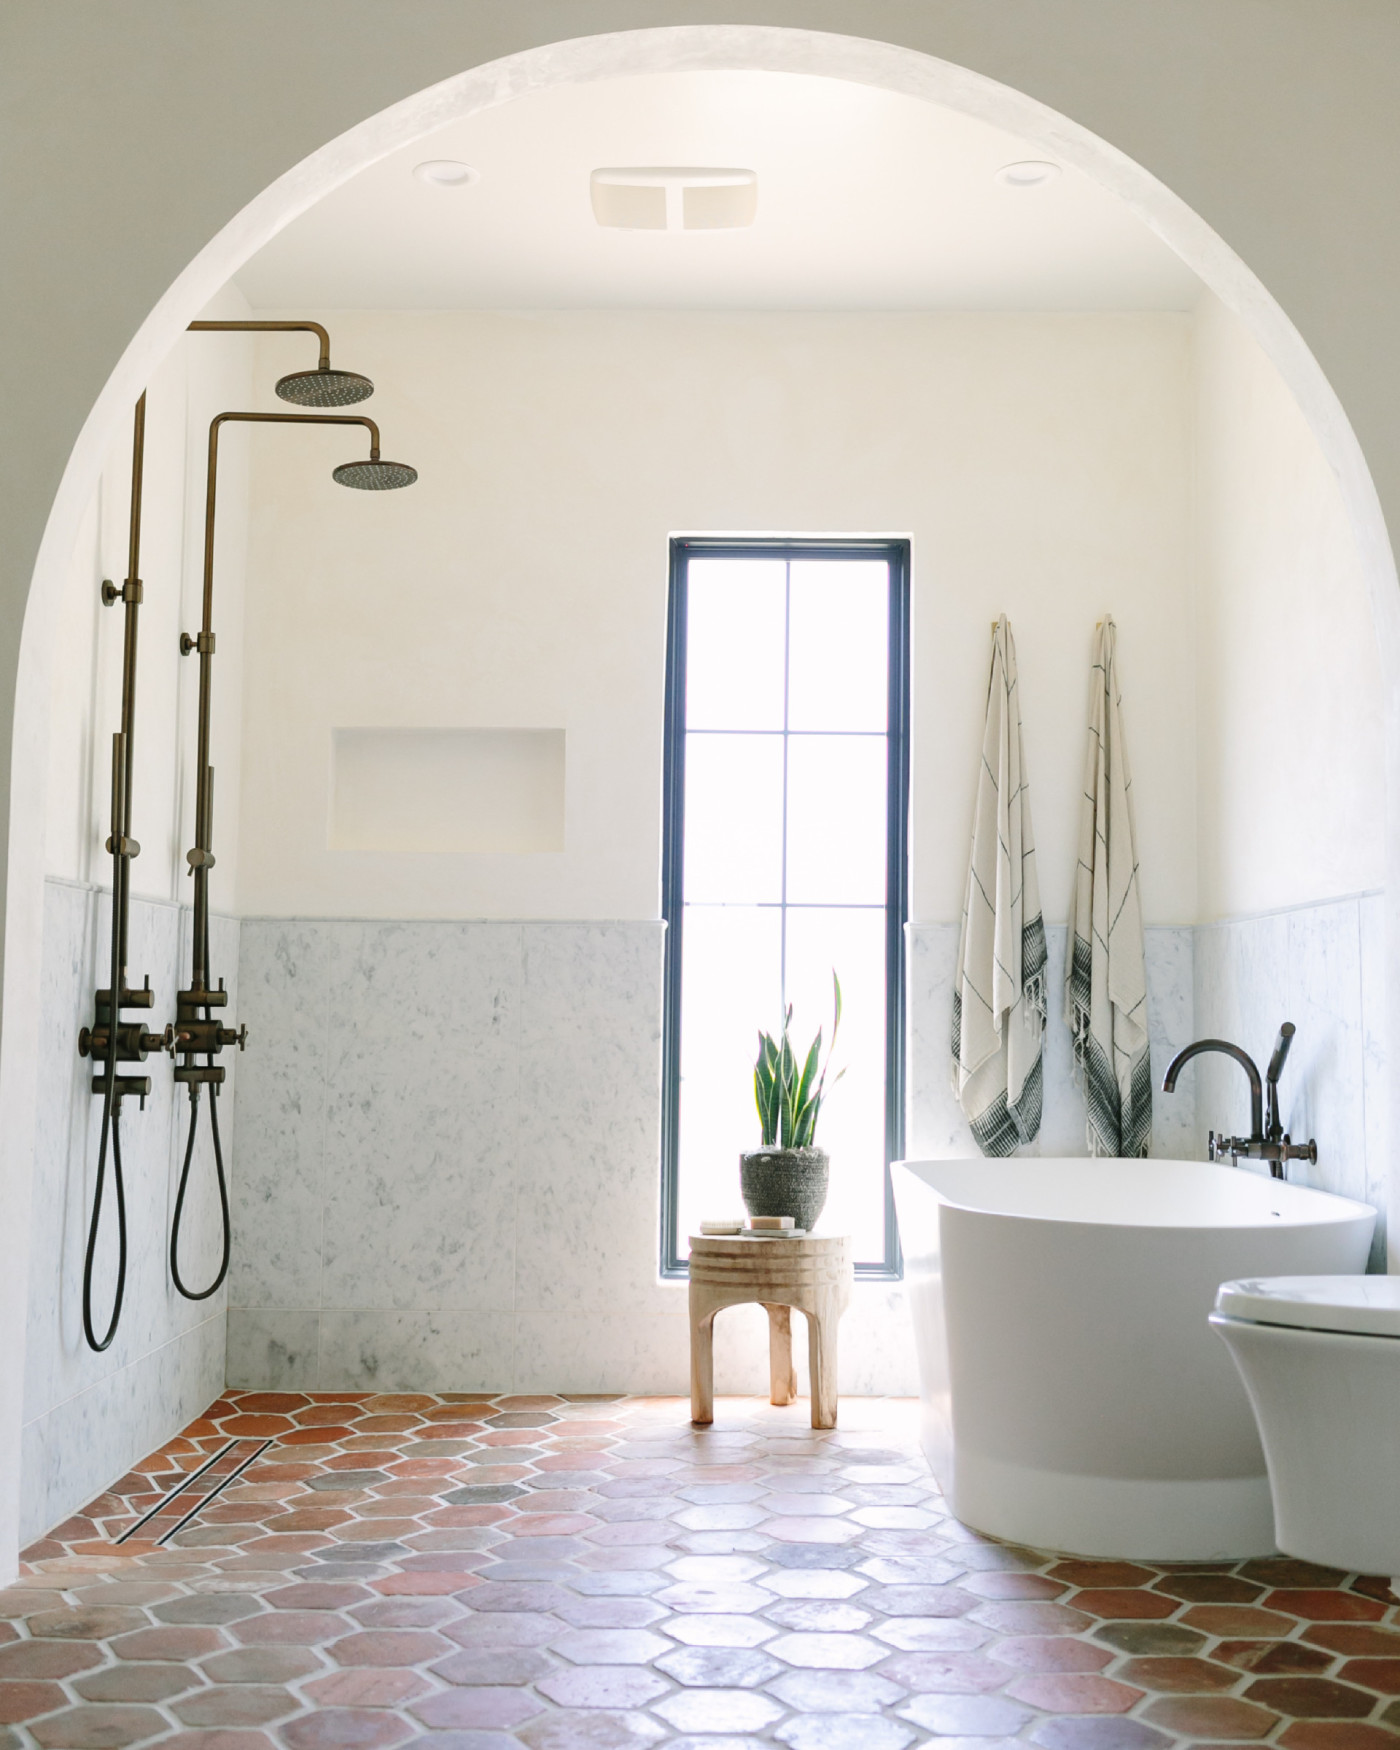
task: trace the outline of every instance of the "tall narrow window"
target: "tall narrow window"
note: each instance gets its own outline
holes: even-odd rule
[[[700,1219],[738,1209],[738,1152],[759,1142],[751,1079],[759,1028],[777,1033],[789,1003],[797,1042],[832,1031],[832,971],[840,976],[844,1005],[834,1067],[846,1070],[821,1113],[816,1141],[831,1155],[831,1184],[822,1230],[853,1234],[858,1268],[864,1274],[897,1274],[899,1263],[888,1167],[902,1149],[903,930],[906,914],[909,553],[907,542],[740,543],[675,540],[672,548],[667,688],[664,895],[667,934],[662,1270],[681,1274]]]

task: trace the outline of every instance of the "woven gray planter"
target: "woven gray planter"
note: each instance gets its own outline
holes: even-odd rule
[[[819,1218],[827,1197],[829,1158],[824,1150],[814,1147],[786,1149],[774,1147],[740,1154],[742,1199],[750,1216],[792,1216],[797,1228],[810,1232]]]

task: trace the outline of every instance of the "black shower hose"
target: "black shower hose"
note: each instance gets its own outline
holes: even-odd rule
[[[200,1083],[190,1083],[190,1123],[171,1229],[170,1256],[171,1275],[178,1292],[189,1301],[201,1301],[210,1298],[224,1282],[229,1267],[231,1250],[231,1226],[229,1202],[217,1112],[217,1084],[210,1084],[209,1115],[222,1220],[222,1253],[218,1272],[211,1284],[203,1290],[196,1291],[187,1287],[181,1277],[178,1262],[179,1234],[197,1134]],[[209,942],[206,923],[203,944],[203,966],[209,966]],[[206,1056],[206,1065],[212,1070],[215,1056],[211,1053]],[[206,1007],[205,1018],[210,1018]]]
[[[119,1003],[122,983],[121,948],[119,924],[123,870],[118,857],[114,869],[111,937],[110,1002],[101,1131],[93,1205],[84,1265],[83,1294],[83,1321],[85,1338],[91,1349],[100,1353],[110,1348],[118,1326],[124,1298],[128,1251],[124,1179],[120,1146],[120,1097],[116,1095]],[[101,1341],[95,1336],[92,1313],[92,1279],[103,1201],[109,1140],[111,1149],[118,1222],[118,1258],[116,1287],[110,1322]]]
[[[99,1353],[106,1351],[113,1341],[122,1312],[127,1266],[127,1230],[123,1172],[120,1144],[120,1113],[114,1106],[112,1087],[116,1066],[109,1060],[103,1109],[102,1124],[93,1207],[85,1259],[83,1287],[83,1320],[85,1337],[90,1348]],[[111,1150],[118,1225],[118,1258],[116,1286],[110,1321],[100,1341],[94,1331],[92,1312],[92,1278],[103,1200],[109,1139]]]

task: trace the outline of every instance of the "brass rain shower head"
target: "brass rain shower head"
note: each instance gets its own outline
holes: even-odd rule
[[[281,378],[275,385],[275,393],[284,400],[305,407],[320,408],[344,406],[362,401],[372,395],[374,386],[370,379],[354,372],[333,370],[326,365],[313,370],[292,373]]]
[[[331,369],[328,332],[321,325],[312,321],[231,321],[197,321],[189,324],[190,331],[249,332],[311,332],[318,336],[320,348],[317,368],[286,374],[275,384],[275,391],[282,400],[304,407],[323,408],[351,405],[368,398],[374,391],[373,381],[361,374]]]
[[[381,459],[375,447],[370,459],[353,461],[337,466],[333,471],[333,479],[343,486],[366,490],[392,490],[412,485],[418,478],[417,470],[409,465]]]

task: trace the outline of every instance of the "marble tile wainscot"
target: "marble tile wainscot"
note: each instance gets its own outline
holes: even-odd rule
[[[239,1164],[234,1183],[236,1243],[229,1324],[229,1380],[240,1386],[274,1389],[473,1390],[685,1390],[689,1372],[685,1284],[658,1281],[662,925],[655,923],[247,920],[242,927],[242,1012],[259,1046],[242,1063]],[[901,1284],[861,1283],[842,1327],[841,1393],[912,1392],[915,1364]],[[720,1391],[762,1391],[767,1377],[766,1325],[760,1308],[735,1308],[718,1324],[715,1374]]]
[[[130,1248],[125,1308],[114,1346],[100,1356],[87,1349],[81,1323],[82,1272],[95,1171],[101,1108],[90,1092],[91,1066],[77,1055],[78,1030],[90,1022],[93,990],[105,982],[111,896],[96,887],[53,878],[46,881],[39,1065],[22,1461],[22,1536],[33,1536],[63,1519],[185,1424],[222,1386],[225,1373],[226,1289],[205,1303],[185,1302],[171,1285],[166,1255],[188,1109],[182,1093],[177,1102],[168,1059],[151,1058],[152,1093],[143,1113],[131,1102],[123,1123]],[[175,991],[189,979],[189,909],[136,896],[131,915],[132,971],[149,974],[157,995],[156,1026],[173,1017]],[[218,1211],[207,1133],[203,1128],[188,1205],[185,1257],[191,1279],[204,1282],[218,1266]],[[226,974],[237,1014],[238,922],[217,915],[210,920],[216,965]],[[226,1159],[233,1160],[236,1055],[221,1107]],[[115,1256],[115,1224],[110,1200],[104,1212],[103,1255]],[[99,1276],[98,1306],[109,1306],[112,1275]]]

